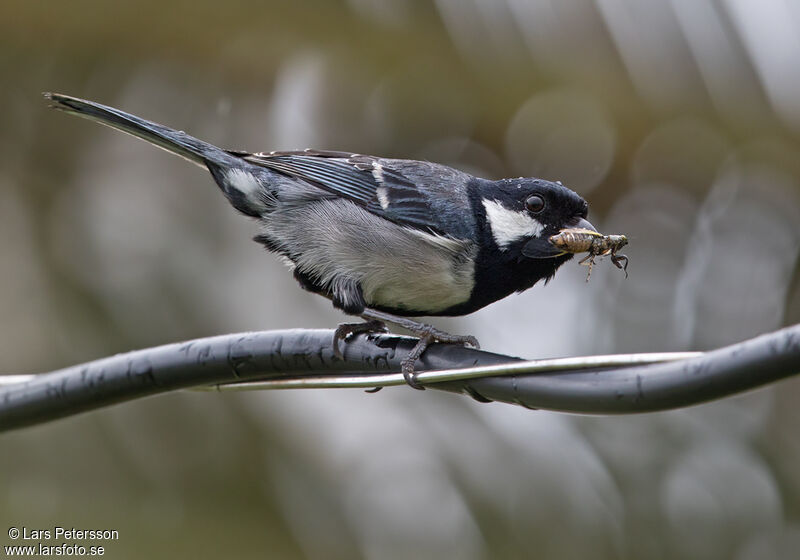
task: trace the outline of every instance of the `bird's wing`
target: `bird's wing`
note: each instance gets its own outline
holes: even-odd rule
[[[440,232],[428,195],[394,167],[390,161],[372,156],[342,152],[305,150],[248,154],[241,154],[246,161],[293,178],[301,179],[327,192],[354,202],[372,213],[399,224],[427,231]]]

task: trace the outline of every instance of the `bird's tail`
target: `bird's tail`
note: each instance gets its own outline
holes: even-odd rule
[[[215,146],[199,140],[184,133],[137,117],[119,110],[94,102],[56,93],[44,93],[45,98],[53,102],[54,108],[100,123],[142,139],[167,151],[180,156],[204,168],[210,164],[223,165],[241,165],[241,159]]]

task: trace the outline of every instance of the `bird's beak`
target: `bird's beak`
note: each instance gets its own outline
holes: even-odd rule
[[[532,238],[523,246],[521,251],[522,255],[528,258],[535,259],[551,258],[564,255],[566,252],[555,247],[549,240],[549,235],[543,235],[545,236]],[[565,224],[567,229],[584,229],[594,232],[598,232],[593,225],[585,219],[581,218],[577,218]]]
[[[570,229],[573,228],[584,229],[592,231],[597,232],[596,228],[588,221],[583,218],[579,218],[574,220],[568,224]]]

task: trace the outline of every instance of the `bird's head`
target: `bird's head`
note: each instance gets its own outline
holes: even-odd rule
[[[512,259],[553,259],[566,255],[549,242],[549,237],[566,228],[596,229],[587,221],[588,203],[576,193],[560,184],[539,179],[521,178],[497,181],[488,184],[482,190],[480,202],[484,210],[487,233],[499,252]],[[558,259],[559,264],[568,259]]]

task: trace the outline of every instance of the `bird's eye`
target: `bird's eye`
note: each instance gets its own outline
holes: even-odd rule
[[[542,211],[545,207],[545,203],[544,199],[540,196],[536,195],[532,195],[526,199],[525,203],[525,207],[529,212],[534,213],[538,213]]]

